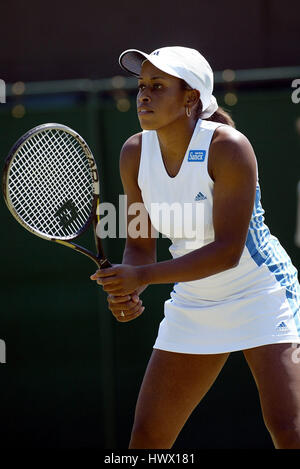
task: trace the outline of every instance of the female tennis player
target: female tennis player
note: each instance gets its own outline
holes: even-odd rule
[[[300,448],[300,362],[294,359],[300,339],[300,291],[296,270],[287,254],[265,224],[260,198],[256,158],[249,140],[236,129],[229,115],[219,107],[213,94],[213,73],[206,59],[196,50],[180,47],[165,47],[148,54],[131,48],[120,55],[120,65],[138,78],[137,113],[143,131],[128,139],[122,148],[120,162],[121,177],[129,205],[140,201],[149,219],[148,237],[138,238],[128,235],[122,264],[95,273],[91,278],[101,284],[108,295],[109,307],[118,321],[125,322],[137,318],[144,311],[139,294],[150,284],[171,283],[174,287],[169,300],[165,302],[164,315],[139,394],[129,448],[171,448],[187,419],[214,382],[231,352],[242,350],[253,374],[259,392],[264,420],[276,448]],[[156,237],[149,234],[153,228],[170,237],[172,260],[156,262]],[[159,206],[189,208],[182,216],[164,218],[153,208]],[[198,228],[187,235],[181,227],[196,220]],[[197,213],[202,215],[200,228]]]

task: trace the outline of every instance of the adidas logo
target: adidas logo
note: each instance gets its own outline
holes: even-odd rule
[[[195,200],[196,201],[198,201],[207,199],[207,197],[201,192],[200,192],[196,195]]]
[[[276,330],[279,332],[284,332],[288,331],[288,327],[284,321],[283,321],[276,326]]]

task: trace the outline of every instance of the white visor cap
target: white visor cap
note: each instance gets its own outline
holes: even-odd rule
[[[218,105],[216,99],[213,95],[213,88],[214,82],[212,69],[207,61],[197,50],[179,46],[174,46],[170,47],[165,47],[158,49],[149,54],[136,49],[130,49],[126,50],[120,55],[119,60],[120,66],[126,71],[135,76],[140,76],[142,63],[147,60],[153,64],[157,68],[168,74],[184,80],[192,89],[197,89],[200,93],[200,97],[202,104],[202,118],[208,118],[218,109]]]

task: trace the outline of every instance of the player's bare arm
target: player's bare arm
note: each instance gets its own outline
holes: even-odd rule
[[[123,258],[123,264],[135,266],[143,264],[148,264],[156,262],[156,238],[151,236],[153,229],[147,212],[144,206],[140,190],[138,186],[138,175],[141,147],[141,134],[137,134],[129,138],[123,146],[120,156],[120,173],[124,191],[127,197],[127,214],[131,205],[138,203],[139,210],[143,211],[142,217],[148,221],[148,237],[132,237],[129,229],[128,231]],[[120,296],[110,294],[108,297],[108,304],[110,309],[116,318],[122,322],[126,322],[136,318],[145,310],[139,295],[145,289],[147,285],[141,285],[132,295]],[[134,216],[128,214],[127,220],[129,225]],[[121,312],[126,312],[126,316],[121,315]]]

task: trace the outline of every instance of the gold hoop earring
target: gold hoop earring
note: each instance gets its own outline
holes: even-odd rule
[[[187,117],[190,117],[191,115],[191,110],[187,105],[186,107],[185,110],[186,108],[186,113]]]

